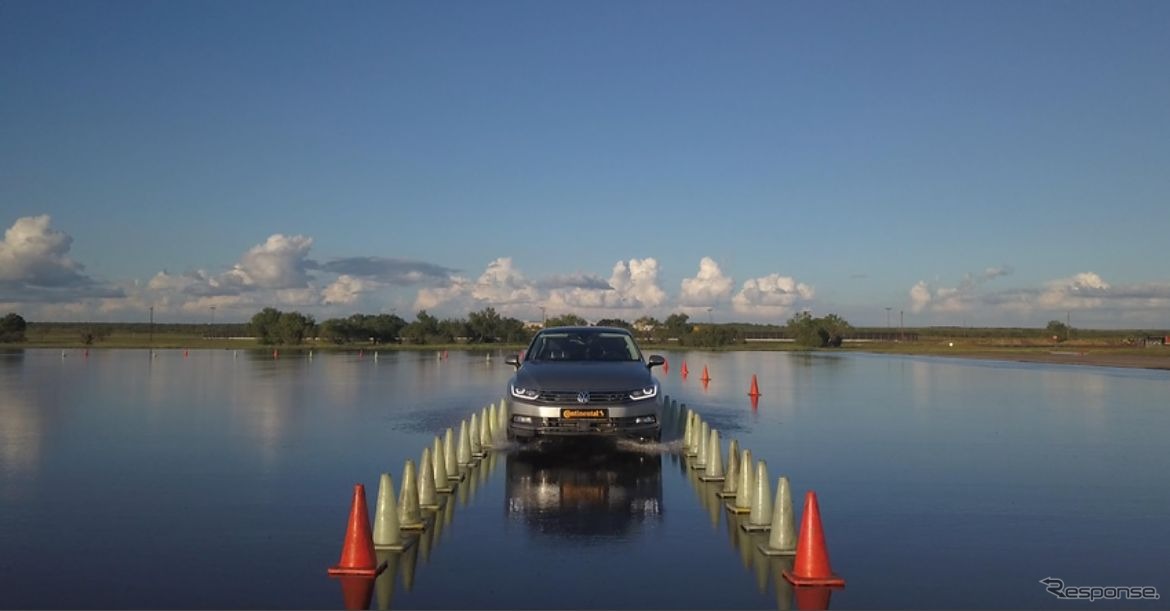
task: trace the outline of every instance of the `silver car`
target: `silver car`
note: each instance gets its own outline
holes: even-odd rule
[[[514,356],[506,360],[517,369],[506,390],[511,402],[507,434],[509,439],[527,441],[539,436],[621,436],[658,441],[661,435],[661,411],[658,404],[659,384],[650,369],[665,362],[662,356],[652,355],[645,362],[631,334],[626,329],[603,327],[555,327],[542,330],[535,336],[521,360]]]

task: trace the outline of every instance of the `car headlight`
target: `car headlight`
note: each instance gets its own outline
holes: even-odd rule
[[[519,387],[515,385],[511,385],[510,388],[511,393],[514,397],[522,399],[536,399],[540,394],[538,390]]]
[[[631,400],[642,400],[656,397],[658,392],[658,385],[647,387],[635,390],[630,393],[629,396]]]

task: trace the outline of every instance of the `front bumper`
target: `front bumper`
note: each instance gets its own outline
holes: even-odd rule
[[[539,436],[608,436],[653,437],[659,433],[661,426],[661,415],[657,404],[650,400],[643,404],[631,404],[595,406],[606,410],[608,416],[601,418],[563,418],[561,409],[580,409],[580,405],[551,406],[546,404],[537,406],[518,402],[512,402],[508,427],[509,433],[514,437],[529,438]],[[653,415],[654,421],[638,423],[637,420]]]

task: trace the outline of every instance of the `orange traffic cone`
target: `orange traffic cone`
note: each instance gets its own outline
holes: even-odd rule
[[[278,349],[274,349],[272,356],[274,360],[279,358],[279,353]]]
[[[681,369],[680,373],[681,377],[685,380],[689,374],[689,371],[685,360],[683,360]]]
[[[806,494],[801,527],[797,543],[795,563],[792,571],[784,570],[782,574],[786,580],[797,586],[825,586],[842,587],[846,584],[844,579],[832,573],[823,533],[816,494],[810,490]]]
[[[669,372],[669,361],[664,358],[663,366],[662,370],[664,375],[668,374]]]
[[[355,484],[349,520],[344,541],[339,564],[328,569],[328,574],[335,576],[359,576],[372,577],[377,575],[383,567],[377,565],[366,502],[364,486],[360,484]]]
[[[704,365],[703,371],[702,375],[701,380],[705,382],[709,382],[711,378],[710,377],[708,371],[708,369],[706,365]]]
[[[364,610],[369,609],[372,598],[373,589],[375,582],[375,578],[354,576],[340,576],[344,610]]]
[[[748,394],[753,397],[759,397],[760,393],[756,374],[753,374],[752,376],[749,393]]]

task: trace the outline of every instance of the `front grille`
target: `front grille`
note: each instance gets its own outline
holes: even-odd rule
[[[569,432],[580,432],[583,427],[596,432],[610,432],[620,428],[634,426],[636,417],[621,417],[592,420],[553,418],[541,418],[541,426],[552,431],[561,430]]]
[[[581,404],[578,400],[579,395],[578,391],[543,391],[537,398],[538,402],[553,404]],[[589,397],[588,404],[607,404],[622,403],[629,400],[630,391],[597,391],[599,392],[588,392]]]

